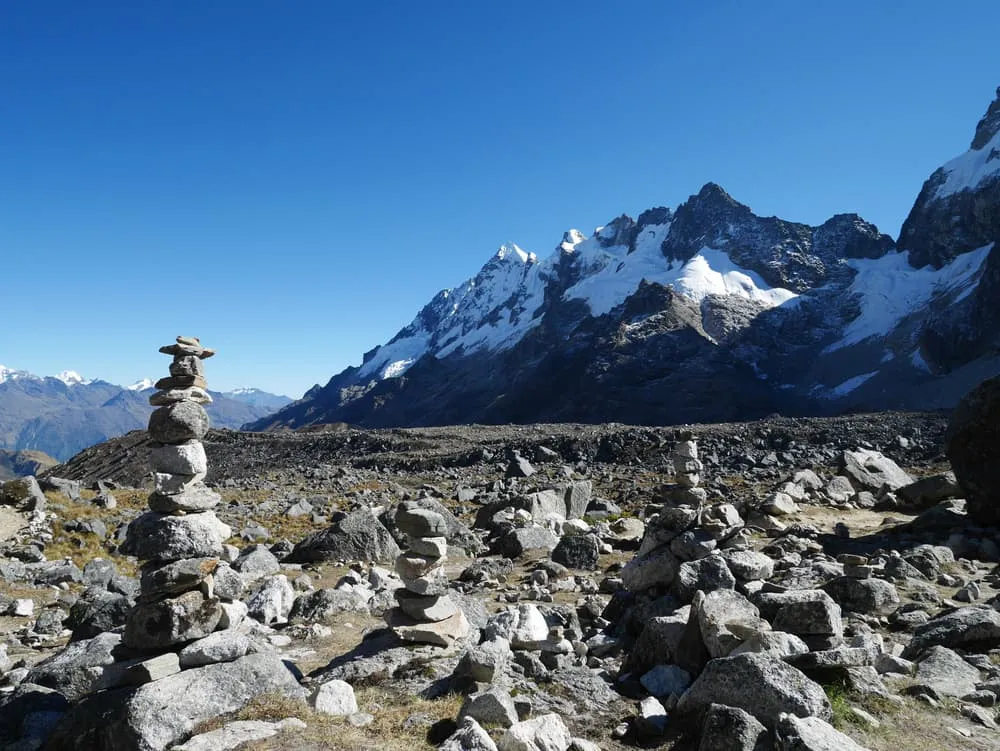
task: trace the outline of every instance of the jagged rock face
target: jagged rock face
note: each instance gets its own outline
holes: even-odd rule
[[[737,202],[716,184],[708,183],[700,192],[678,208],[663,250],[666,257],[685,261],[705,247],[724,248],[735,262],[757,272],[770,284],[800,292],[819,285],[838,270],[845,258],[877,258],[894,248],[893,240],[856,215],[836,215],[818,228],[773,217],[758,217],[746,206]]]
[[[925,183],[900,233],[899,246],[910,251],[910,262],[916,269],[928,265],[939,268],[963,253],[986,245],[1000,236],[1000,88],[996,98],[978,125],[969,152],[936,170]]]
[[[974,291],[963,300],[932,315],[921,330],[919,341],[924,359],[940,372],[949,372],[977,358],[1000,353],[1000,246],[995,244],[984,265],[980,282]]]
[[[293,405],[247,427],[254,430],[342,421],[368,427],[551,421],[670,423],[749,419],[773,413],[822,415],[843,410],[951,408],[972,384],[1000,367],[1000,251],[991,253],[989,244],[1000,237],[1000,98],[979,124],[972,150],[940,168],[924,186],[898,244],[856,214],[838,214],[817,227],[758,215],[711,182],[674,211],[654,207],[634,219],[622,214],[587,238],[575,229],[566,233],[552,255],[543,259],[506,245],[469,282],[439,294],[392,341],[367,353],[361,368],[349,368]]]

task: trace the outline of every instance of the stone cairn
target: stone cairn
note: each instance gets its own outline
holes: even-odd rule
[[[209,429],[209,419],[203,405],[211,402],[204,376],[203,361],[216,353],[202,346],[197,338],[178,336],[175,344],[161,347],[159,351],[173,357],[169,370],[171,376],[159,380],[149,403],[156,407],[147,425],[151,443],[150,459],[154,488],[148,499],[149,510],[133,520],[128,529],[124,548],[142,561],[139,601],[129,614],[124,633],[124,645],[137,649],[163,649],[200,638],[229,625],[231,610],[216,596],[213,575],[224,552],[223,545],[232,532],[212,511],[222,498],[204,484],[208,461],[201,440]]]
[[[412,501],[400,504],[395,515],[395,526],[410,539],[409,547],[396,558],[395,569],[403,581],[404,587],[395,591],[398,606],[385,613],[387,622],[401,640],[448,647],[465,638],[470,633],[470,625],[463,612],[449,595],[448,580],[442,567],[447,558],[447,523],[443,516],[435,511],[422,508]]]
[[[668,499],[673,505],[693,507],[700,509],[707,499],[706,491],[699,487],[703,466],[698,457],[698,448],[692,433],[688,431],[683,431],[671,457],[677,486],[670,491]]]

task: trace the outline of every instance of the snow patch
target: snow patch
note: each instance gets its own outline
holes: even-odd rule
[[[80,374],[75,371],[69,370],[65,370],[53,377],[69,386],[84,385],[92,383],[92,380],[85,380]]]
[[[672,262],[662,255],[661,246],[669,231],[670,223],[646,226],[637,238],[634,253],[624,246],[602,248],[593,238],[575,247],[589,273],[565,293],[566,299],[583,299],[594,316],[604,315],[621,303],[637,289],[642,280],[673,286],[677,292],[699,302],[711,295],[737,295],[757,301],[769,308],[785,304],[797,297],[795,293],[783,288],[772,288],[757,274],[736,265],[724,251],[706,247],[685,263]]]
[[[945,180],[935,193],[935,198],[939,200],[960,192],[975,189],[990,177],[1000,177],[1000,131],[991,140],[980,149],[970,150],[942,166],[947,176]]]
[[[846,293],[859,297],[860,313],[845,329],[842,338],[826,347],[824,354],[858,343],[872,337],[886,335],[907,316],[927,305],[935,295],[951,291],[957,292],[962,297],[970,293],[978,282],[976,276],[993,247],[993,243],[961,255],[937,271],[931,265],[916,270],[909,265],[909,252],[891,252],[877,259],[852,259],[847,262],[857,273]]]
[[[127,390],[137,392],[143,391],[154,387],[154,381],[149,378],[144,378],[125,387]]]
[[[911,364],[917,369],[930,374],[931,370],[929,365],[923,357],[919,349],[916,349],[910,357]]]
[[[878,370],[873,372],[865,373],[848,379],[829,390],[828,394],[830,398],[835,398],[842,397],[855,390],[877,374]]]

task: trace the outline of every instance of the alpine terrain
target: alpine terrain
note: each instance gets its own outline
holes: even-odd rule
[[[248,424],[249,429],[341,422],[370,427],[437,424],[557,421],[671,423],[752,419],[771,414],[826,414],[848,410],[952,407],[971,386],[1000,370],[1000,252],[994,249],[1000,230],[1000,90],[978,125],[968,151],[937,169],[926,181],[896,241],[856,214],[835,215],[818,227],[759,215],[711,182],[675,209],[660,207],[614,219],[589,237],[570,229],[550,255],[538,256],[509,243],[501,247],[474,278],[437,294],[397,336],[365,354],[361,366],[347,369],[275,414]]]
[[[153,382],[148,379],[123,387],[100,380],[87,380],[74,371],[65,371],[54,377],[44,377],[0,365],[0,450],[42,452],[63,461],[87,447],[133,430],[144,428],[152,410],[147,398],[153,391]],[[245,422],[259,418],[290,402],[287,397],[273,395],[256,389],[248,388],[224,393],[213,392],[213,403],[207,407],[215,425],[236,427]]]

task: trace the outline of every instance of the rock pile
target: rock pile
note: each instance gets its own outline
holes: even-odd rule
[[[148,499],[149,510],[129,524],[126,541],[128,550],[143,562],[139,602],[129,615],[123,639],[126,646],[139,649],[165,648],[209,635],[223,622],[225,613],[221,600],[215,596],[213,576],[231,529],[217,518],[213,510],[222,498],[204,484],[208,464],[201,440],[208,431],[209,419],[203,405],[210,402],[202,362],[215,352],[202,346],[197,338],[177,337],[177,343],[160,348],[160,352],[173,356],[169,377],[159,380],[149,402],[158,408],[150,416],[148,432],[153,442],[150,457],[154,488]]]
[[[386,612],[386,622],[403,641],[416,642],[449,647],[469,635],[470,625],[465,615],[448,593],[448,581],[442,567],[447,558],[447,524],[443,515],[412,502],[401,503],[394,517],[396,528],[410,540],[409,547],[396,558],[395,569],[405,585],[395,592],[398,607]]]

